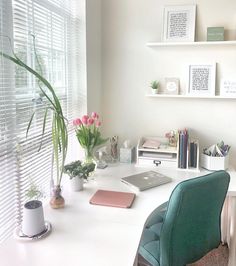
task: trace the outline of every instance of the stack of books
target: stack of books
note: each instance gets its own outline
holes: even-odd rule
[[[198,147],[198,142],[196,141],[190,141],[189,154],[189,167],[191,167],[196,168],[197,166],[198,157],[197,153]]]
[[[188,145],[188,141],[189,135],[187,129],[184,129],[179,131],[179,153],[178,164],[178,168],[186,169],[187,167],[187,157]]]
[[[198,168],[198,151],[199,147],[198,141],[190,139],[189,133],[190,132],[186,129],[182,130],[179,130],[179,134],[178,153],[178,168],[185,169],[189,169]]]

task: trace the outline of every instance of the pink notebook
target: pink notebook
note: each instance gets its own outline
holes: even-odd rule
[[[89,201],[90,204],[108,206],[113,207],[126,208],[130,208],[135,198],[135,194],[134,193],[126,192],[111,191],[105,190],[98,190]]]

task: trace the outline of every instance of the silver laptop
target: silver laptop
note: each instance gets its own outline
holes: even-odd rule
[[[165,184],[172,181],[172,179],[171,178],[157,172],[153,171],[147,171],[149,172],[144,172],[142,173],[129,176],[122,178],[121,177],[121,181],[128,185],[132,186],[132,187],[141,191],[154,187]]]

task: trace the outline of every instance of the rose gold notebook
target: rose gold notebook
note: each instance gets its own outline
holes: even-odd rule
[[[108,206],[113,207],[126,208],[130,208],[135,198],[135,194],[134,193],[126,192],[111,191],[105,190],[98,190],[89,201],[90,204]]]

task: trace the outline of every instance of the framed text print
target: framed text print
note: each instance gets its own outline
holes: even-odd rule
[[[216,69],[216,63],[212,64],[208,64],[190,65],[188,67],[188,79],[189,81],[188,86],[188,94],[195,96],[214,96],[215,94],[215,89]]]
[[[179,6],[165,6],[164,9],[163,33],[163,38],[162,38],[164,42],[194,42],[195,38],[195,25],[196,9],[196,5],[183,5]]]
[[[221,82],[220,91],[220,95],[223,96],[236,98],[236,79],[222,79]]]

